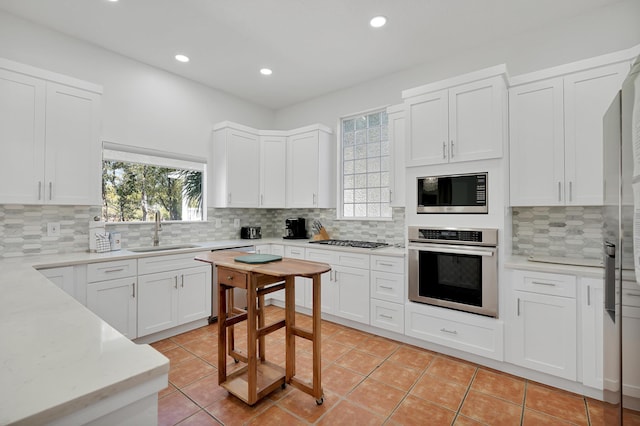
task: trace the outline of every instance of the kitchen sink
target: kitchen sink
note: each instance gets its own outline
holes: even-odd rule
[[[153,246],[133,248],[127,249],[129,251],[138,253],[163,251],[183,249],[192,248],[196,248],[200,247],[199,245],[187,244],[177,245],[157,246]]]

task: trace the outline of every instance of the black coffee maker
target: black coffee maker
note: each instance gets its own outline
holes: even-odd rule
[[[285,220],[285,234],[283,238],[288,239],[307,239],[307,233],[304,218],[291,218]]]

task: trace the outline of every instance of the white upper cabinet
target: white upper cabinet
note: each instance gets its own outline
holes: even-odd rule
[[[506,68],[502,65],[445,81],[431,84],[414,89],[403,91],[407,112],[406,135],[406,166],[416,166],[498,158],[502,157],[506,118],[506,104],[507,92],[505,78]]]
[[[515,85],[509,91],[510,131],[510,161],[511,206],[592,205],[603,205],[603,171],[602,167],[603,133],[602,118],[630,68],[627,61],[609,65],[596,67],[551,78],[539,79],[526,83],[519,83],[532,77],[514,78]]]
[[[391,149],[392,163],[390,189],[390,199],[392,207],[405,207],[405,149],[406,117],[404,105],[402,104],[387,108],[388,122],[388,131]]]
[[[214,128],[213,137],[213,144],[210,159],[211,169],[209,173],[209,192],[210,205],[214,207],[258,207],[259,203],[260,155],[260,144],[258,134],[252,129],[232,123],[224,122]]]
[[[260,135],[260,207],[265,208],[285,208],[286,180],[286,143],[287,139],[285,135],[276,134],[270,135]]]
[[[287,141],[287,159],[286,206],[290,208],[330,208],[335,207],[335,144],[332,139],[331,129],[319,125],[291,131]]]
[[[101,205],[100,115],[101,107],[101,88],[95,85],[9,61],[0,59],[0,142],[4,154],[0,160],[0,203],[96,205]]]

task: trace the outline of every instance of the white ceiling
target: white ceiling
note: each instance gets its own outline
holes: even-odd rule
[[[0,9],[140,61],[169,71],[268,107],[277,109],[370,80],[495,40],[553,23],[620,0],[121,0],[114,2],[103,0],[0,0]],[[388,17],[388,24],[380,29],[371,29],[368,20],[379,13]],[[173,58],[179,51],[192,58],[188,64],[177,63]],[[257,71],[264,66],[273,68],[273,75],[265,77]]]

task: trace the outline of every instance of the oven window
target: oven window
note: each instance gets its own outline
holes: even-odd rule
[[[438,253],[420,251],[419,256],[419,296],[451,301],[476,306],[482,306],[482,256]]]

